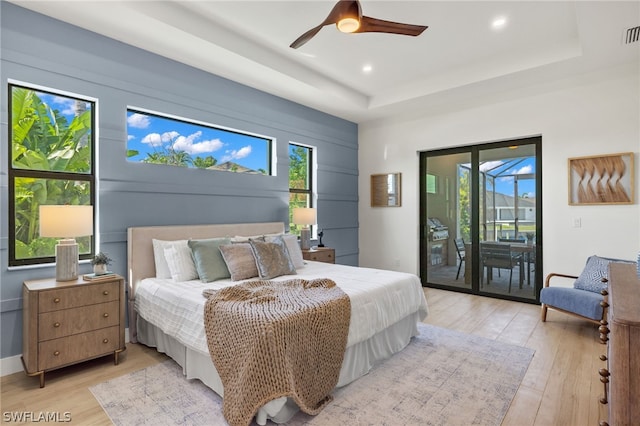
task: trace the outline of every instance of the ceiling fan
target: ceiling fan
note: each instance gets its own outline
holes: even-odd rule
[[[428,26],[415,25],[388,21],[373,18],[362,15],[362,10],[358,0],[340,0],[333,8],[329,14],[322,23],[306,32],[293,42],[290,47],[295,49],[305,44],[319,32],[326,25],[336,24],[337,28],[342,32],[349,33],[354,33],[375,32],[416,36],[420,35]]]

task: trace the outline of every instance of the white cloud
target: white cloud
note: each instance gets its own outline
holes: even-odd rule
[[[529,174],[533,173],[533,166],[531,165],[527,165],[514,172],[514,174]]]
[[[481,172],[489,171],[494,169],[500,166],[505,163],[502,161],[489,161],[481,164],[479,168]]]
[[[175,139],[173,146],[174,150],[184,151],[192,155],[215,152],[224,146],[223,142],[218,139],[215,139],[203,141],[197,141],[202,135],[202,131],[198,131],[188,136],[184,136],[178,135]]]
[[[157,133],[150,133],[145,136],[141,141],[142,143],[147,144],[153,147],[162,146],[163,143],[161,135]]]
[[[171,142],[176,140],[180,137],[181,137],[179,132],[175,131],[169,131],[171,132],[166,132],[161,135],[162,142]]]
[[[142,129],[148,128],[150,124],[150,120],[148,116],[141,114],[135,113],[133,114],[127,118],[127,122],[130,127]]]
[[[128,135],[127,138],[128,141],[135,139],[136,137],[132,135]]]
[[[240,159],[244,158],[250,155],[252,151],[252,147],[249,145],[236,150],[226,151],[224,157],[219,162],[224,163],[228,161]]]

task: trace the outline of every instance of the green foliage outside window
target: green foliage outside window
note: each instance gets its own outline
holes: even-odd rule
[[[300,235],[300,226],[292,224],[293,209],[300,207],[312,207],[311,202],[311,196],[312,192],[311,183],[311,160],[312,148],[302,146],[293,144],[289,144],[289,186],[290,190],[289,209],[289,214],[290,232]]]
[[[51,260],[55,254],[56,238],[39,238],[39,205],[92,205],[93,183],[93,103],[82,100],[46,93],[23,87],[9,85],[11,124],[10,133],[11,165],[9,173],[10,208],[9,229],[14,231],[10,244],[10,265],[40,263]],[[92,250],[90,237],[78,238],[81,254],[90,254]]]

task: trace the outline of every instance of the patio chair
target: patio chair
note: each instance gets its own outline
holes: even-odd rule
[[[504,269],[508,269],[510,273],[508,292],[511,292],[513,269],[514,267],[519,265],[522,260],[522,254],[512,252],[510,245],[505,243],[493,242],[483,242],[481,245],[481,259],[483,270],[487,267],[487,284],[490,284],[491,278],[492,278],[493,268]],[[520,276],[520,280],[522,281],[522,276]]]
[[[459,262],[458,270],[457,271],[456,280],[458,280],[462,265],[465,260],[465,246],[464,241],[462,238],[461,238],[454,239],[457,254]]]

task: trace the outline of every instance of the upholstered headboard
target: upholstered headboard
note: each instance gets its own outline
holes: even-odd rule
[[[136,318],[134,310],[134,304],[136,286],[142,279],[156,276],[152,239],[162,240],[199,239],[222,237],[248,236],[279,233],[284,232],[284,222],[265,222],[263,223],[252,223],[201,225],[152,226],[144,227],[134,227],[128,228],[127,253],[127,279],[129,291],[129,324],[130,338],[131,342],[136,342]]]

